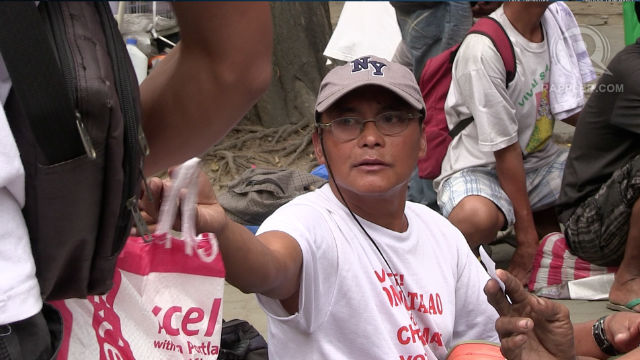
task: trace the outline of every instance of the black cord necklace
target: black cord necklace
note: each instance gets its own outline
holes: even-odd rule
[[[393,277],[395,284],[400,290],[403,299],[406,298],[402,287],[397,277],[397,275],[375,241],[357,218],[349,206],[333,176],[333,175],[328,159],[327,153],[325,150],[323,136],[321,130],[319,133],[321,148],[324,156],[327,169],[330,177],[333,181],[336,189],[344,205],[354,220],[370,241],[378,252],[384,261]],[[408,219],[407,221],[407,227],[408,225]]]

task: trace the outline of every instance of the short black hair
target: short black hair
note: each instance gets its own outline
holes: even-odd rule
[[[640,3],[639,1],[635,1],[635,10],[636,16],[639,22],[640,22]]]

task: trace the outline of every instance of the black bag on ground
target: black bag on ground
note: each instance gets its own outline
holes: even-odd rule
[[[117,255],[123,247],[131,227],[131,210],[136,211],[141,175],[142,156],[138,84],[123,40],[107,2],[41,2],[37,8],[33,1],[0,3],[0,20],[5,28],[0,33],[0,50],[12,80],[12,89],[5,104],[8,120],[20,152],[26,179],[26,204],[23,212],[28,229],[42,296],[48,300],[70,298],[105,293],[111,288]]]
[[[266,342],[262,335],[247,321],[236,319],[228,321],[223,321],[219,355],[217,360],[268,360],[268,347]]]

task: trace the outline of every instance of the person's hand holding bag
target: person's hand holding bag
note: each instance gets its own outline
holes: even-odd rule
[[[196,233],[210,232],[215,233],[222,228],[227,220],[224,210],[219,203],[214,190],[210,183],[208,178],[204,171],[198,168],[198,188],[195,211],[196,221],[195,220]],[[139,206],[142,217],[146,224],[150,233],[154,233],[158,224],[158,219],[164,193],[170,192],[172,185],[176,167],[169,169],[169,177],[164,179],[153,177],[148,179],[148,190],[152,193],[144,192],[139,202]],[[181,228],[181,220],[180,216],[176,216],[172,228],[178,232]],[[132,228],[132,235],[137,235],[141,232],[136,228]],[[182,190],[180,201],[186,196],[186,192]]]
[[[94,358],[98,352],[120,359],[201,359],[214,360],[218,358],[222,325],[222,312],[225,277],[225,269],[215,234],[208,232],[196,233],[196,201],[198,197],[198,184],[200,178],[199,159],[193,158],[172,171],[172,181],[165,184],[158,179],[151,182],[150,191],[155,202],[151,202],[147,193],[140,203],[144,210],[143,217],[153,225],[141,233],[144,237],[130,236],[118,257],[111,290],[103,296],[92,296],[85,299],[69,299],[55,305],[72,328],[81,330],[64,331],[61,359],[77,359]],[[215,196],[211,190],[206,197],[215,201]],[[178,224],[179,233],[169,231]],[[138,226],[143,227],[143,222],[137,219]],[[180,221],[175,221],[177,214],[181,214]]]

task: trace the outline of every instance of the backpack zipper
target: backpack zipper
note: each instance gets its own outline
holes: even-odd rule
[[[121,34],[115,25],[115,20],[107,2],[96,2],[95,5],[99,13],[109,55],[112,60],[116,91],[117,91],[124,123],[124,157],[123,161],[124,173],[124,182],[122,198],[117,226],[115,233],[115,238],[113,254],[121,249],[128,235],[131,223],[133,208],[137,209],[138,183],[141,173],[142,157],[139,151],[144,149],[140,142],[144,137],[140,131],[140,114],[133,97],[135,91],[132,87],[132,78],[126,69],[130,68],[128,56]],[[139,158],[139,164],[134,164]]]
[[[68,43],[61,39],[66,39],[66,30],[63,15],[60,8],[61,4],[53,2],[52,3],[42,2],[40,12],[45,12],[47,16],[45,18],[48,23],[51,30],[52,40],[55,46],[53,47],[58,59],[59,66],[63,74],[66,89],[71,98],[72,103],[75,115],[75,121],[83,146],[88,157],[92,160],[96,158],[96,152],[79,110],[79,99],[75,87],[77,75],[74,70],[73,62],[70,49]]]

